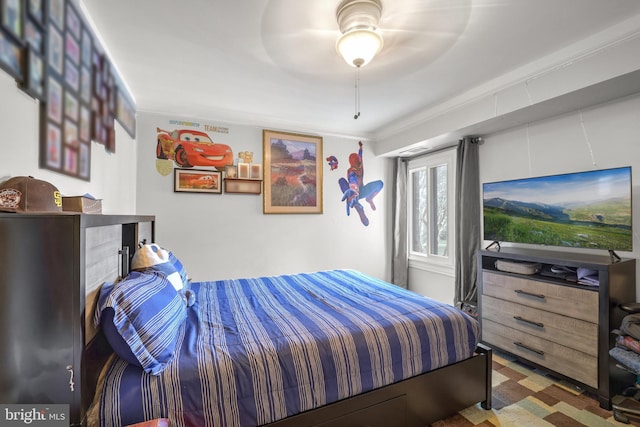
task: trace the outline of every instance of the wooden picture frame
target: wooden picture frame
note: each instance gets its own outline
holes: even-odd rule
[[[219,171],[192,169],[174,169],[174,192],[204,193],[221,194],[222,192],[222,185],[221,172]]]
[[[319,214],[323,213],[322,170],[322,137],[318,136],[268,130],[263,130],[263,159],[264,171],[263,213],[268,214],[300,214],[304,213]]]

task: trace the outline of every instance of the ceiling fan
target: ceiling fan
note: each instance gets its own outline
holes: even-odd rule
[[[279,0],[268,2],[262,16],[261,29],[263,45],[268,55],[280,68],[299,77],[305,76],[311,81],[319,77],[332,78],[336,81],[341,81],[348,68],[340,67],[341,56],[336,53],[336,43],[342,34],[337,14],[340,10],[345,27],[361,15],[354,12],[354,4],[363,2],[356,0],[344,0],[332,2],[325,0]],[[384,44],[373,63],[368,67],[368,74],[374,75],[396,69],[412,72],[440,55],[455,43],[466,26],[471,12],[472,0],[379,0],[355,6],[356,12],[363,5],[365,10],[376,9],[375,3],[382,5],[377,27],[384,40]]]
[[[333,88],[343,84],[346,73],[354,69],[344,66],[343,60],[355,68],[356,104],[354,118],[359,118],[359,69],[375,59],[367,68],[367,81],[379,84],[393,76],[400,76],[413,73],[427,66],[454,44],[466,26],[470,15],[472,0],[342,0],[335,2],[323,0],[310,0],[303,2],[292,0],[269,1],[263,14],[262,25],[263,45],[268,55],[280,69],[296,78],[315,86],[319,81],[332,82]],[[361,35],[369,40],[369,53],[365,56],[347,54],[354,40],[359,40]]]

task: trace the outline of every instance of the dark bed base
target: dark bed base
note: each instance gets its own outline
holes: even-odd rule
[[[372,427],[424,427],[434,422],[448,417],[479,402],[484,409],[491,409],[492,352],[490,348],[479,344],[475,357],[437,369],[409,379],[287,418],[267,425],[269,427],[349,427],[366,425]]]
[[[349,398],[266,425],[270,427],[349,427],[366,425],[372,427],[424,427],[434,422],[448,417],[479,402],[484,409],[491,409],[492,350],[479,343],[474,357],[366,393]],[[100,369],[112,351],[101,332],[86,349],[83,365],[84,374],[82,415],[84,415],[93,398]]]

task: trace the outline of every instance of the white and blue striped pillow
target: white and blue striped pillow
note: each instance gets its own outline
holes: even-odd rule
[[[96,316],[96,321],[100,323],[115,353],[130,363],[142,367],[146,372],[156,375],[163,371],[172,359],[180,330],[186,320],[186,307],[181,296],[165,276],[154,272],[132,271],[126,278],[115,284],[105,284],[101,290]]]
[[[188,275],[185,268],[179,259],[174,255],[172,251],[168,250],[169,263],[172,264],[175,269],[180,275],[182,280],[185,287],[189,288],[189,280]]]

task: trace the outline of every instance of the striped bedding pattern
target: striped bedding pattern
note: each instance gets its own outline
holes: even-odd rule
[[[196,304],[190,307],[174,358],[158,377],[147,374],[118,358],[111,364],[91,410],[89,425],[118,426],[160,417],[169,418],[172,426],[259,426],[471,357],[477,344],[479,331],[477,322],[458,309],[426,298],[353,270],[334,270],[303,274],[192,283],[192,288],[197,294]]]

